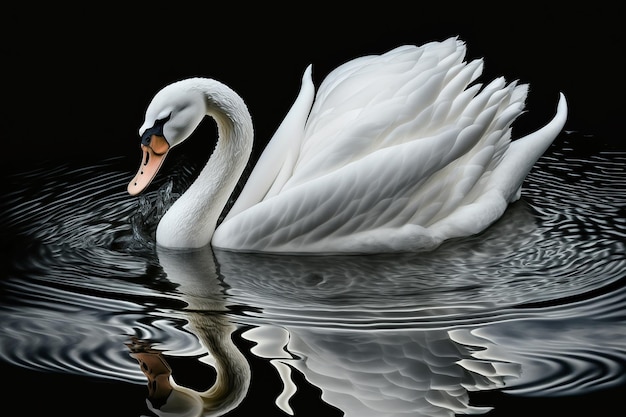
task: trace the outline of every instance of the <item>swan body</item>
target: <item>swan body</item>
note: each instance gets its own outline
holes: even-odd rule
[[[479,233],[499,218],[510,203],[518,199],[524,178],[563,128],[568,113],[565,98],[561,93],[555,117],[538,131],[511,141],[511,124],[523,111],[529,86],[498,78],[484,86],[474,83],[481,73],[483,60],[464,61],[465,43],[455,38],[418,46],[401,46],[386,53],[358,58],[343,64],[330,73],[315,92],[311,78],[311,67],[306,68],[298,97],[257,162],[242,191],[222,223],[216,228],[217,221],[248,161],[253,141],[252,120],[242,99],[228,87],[212,79],[195,78],[179,81],[163,88],[150,103],[140,133],[145,156],[141,169],[128,186],[130,194],[136,194],[147,186],[169,150],[190,136],[205,114],[215,118],[219,136],[217,147],[197,179],[163,216],[157,230],[157,244],[173,248],[201,247],[210,243],[215,247],[235,250],[304,253],[376,253],[432,249],[445,240]]]

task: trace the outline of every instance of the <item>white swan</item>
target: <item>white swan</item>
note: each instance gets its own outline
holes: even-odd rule
[[[568,113],[565,98],[561,93],[555,117],[543,129],[511,142],[511,123],[523,111],[528,87],[499,78],[484,86],[472,83],[481,75],[482,59],[465,62],[465,43],[455,38],[418,46],[402,46],[381,55],[361,57],[343,64],[328,75],[315,94],[309,66],[305,71],[299,96],[260,157],[243,190],[223,222],[216,228],[218,218],[243,172],[252,149],[253,129],[251,118],[243,100],[228,87],[213,79],[195,78],[175,82],[158,92],[148,107],[140,132],[144,157],[140,169],[127,188],[133,196],[147,187],[170,149],[188,138],[206,114],[216,119],[219,137],[215,150],[197,179],[163,216],[157,228],[157,244],[172,248],[201,247],[210,243],[217,248],[252,251],[327,253],[370,253],[432,249],[446,239],[479,233],[500,217],[509,203],[519,198],[521,185],[528,172],[563,128]]]

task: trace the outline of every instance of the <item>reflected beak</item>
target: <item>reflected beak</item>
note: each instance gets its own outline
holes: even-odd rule
[[[173,388],[169,380],[172,372],[170,367],[160,353],[148,352],[138,352],[130,354],[139,362],[142,371],[148,380],[148,395],[152,402],[160,406],[166,402]]]
[[[128,185],[127,191],[131,195],[137,195],[146,189],[156,175],[164,160],[170,148],[170,146],[165,137],[158,135],[152,135],[148,144],[141,144],[142,154],[142,161],[137,173]]]

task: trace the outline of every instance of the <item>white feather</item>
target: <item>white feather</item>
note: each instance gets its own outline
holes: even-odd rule
[[[567,109],[562,94],[556,116],[548,125],[527,137],[511,142],[511,124],[523,111],[528,88],[499,78],[482,87],[474,83],[482,73],[482,59],[464,63],[465,45],[455,37],[442,42],[432,42],[422,46],[402,46],[381,55],[357,58],[338,67],[327,76],[315,95],[309,67],[304,74],[301,91],[294,105],[259,159],[240,196],[228,215],[212,236],[213,246],[234,250],[319,253],[336,252],[363,253],[431,249],[446,239],[470,235],[482,231],[501,216],[508,203],[519,197],[519,188],[528,172],[562,129],[566,119]],[[214,154],[212,159],[230,160],[232,155]],[[193,212],[195,208],[190,206],[181,211]]]

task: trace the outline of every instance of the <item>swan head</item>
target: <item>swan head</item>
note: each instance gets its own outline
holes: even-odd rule
[[[139,169],[136,174],[128,185],[128,194],[135,195],[146,189],[156,175],[170,149],[186,140],[197,127],[206,113],[206,106],[204,96],[198,87],[196,79],[187,79],[166,86],[156,94],[150,103],[146,111],[144,122],[138,131],[141,138],[142,160]]]

